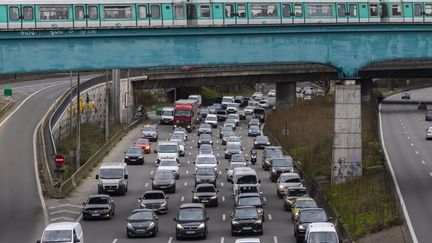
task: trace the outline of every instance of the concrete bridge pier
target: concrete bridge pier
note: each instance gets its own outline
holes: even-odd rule
[[[276,107],[279,108],[287,108],[291,107],[295,104],[296,100],[296,82],[279,82],[277,83],[276,84]]]
[[[361,101],[362,103],[371,101],[372,97],[373,85],[372,79],[363,79],[359,81],[359,83],[361,87]]]

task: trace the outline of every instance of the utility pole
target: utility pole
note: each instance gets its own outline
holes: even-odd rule
[[[70,100],[69,110],[70,120],[70,127],[69,134],[72,134],[73,128],[73,98],[72,94],[73,82],[73,73],[74,72],[70,71],[70,94],[69,92]]]
[[[76,139],[76,169],[77,171],[80,166],[80,107],[80,74],[78,71],[77,76],[77,109],[76,126],[77,130]]]
[[[108,71],[105,72],[106,82],[106,86],[105,109],[105,141],[106,143],[109,139],[109,83],[108,79],[109,79]]]
[[[125,94],[125,99],[124,103],[125,101],[126,115],[126,124],[129,124],[129,107],[128,103],[130,102],[128,102],[129,98],[128,95],[130,95],[129,89],[130,75],[130,69],[127,69],[127,86]]]

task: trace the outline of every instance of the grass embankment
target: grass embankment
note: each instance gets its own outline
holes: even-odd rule
[[[363,177],[347,183],[328,187],[321,187],[323,194],[352,238],[357,239],[369,233],[380,231],[391,226],[402,222],[398,208],[398,204],[393,195],[391,178],[383,168],[384,159],[378,137],[377,122],[377,111],[375,102],[362,105],[363,173]],[[325,178],[329,183],[331,176],[332,148],[334,125],[334,98],[331,94],[323,97],[316,97],[309,102],[300,103],[287,110],[278,110],[269,115],[267,124],[272,134],[296,161],[300,161],[299,168],[313,180]],[[282,132],[285,126],[287,120],[288,136],[285,136]],[[366,169],[372,166],[381,168],[377,170]]]
[[[81,166],[83,164],[101,148],[105,143],[105,131],[95,124],[82,124],[80,129],[81,133],[81,138],[80,142],[81,146],[80,161]],[[70,152],[76,148],[76,129],[74,129],[71,135],[68,136],[61,140],[56,143],[57,147],[58,153],[63,154],[65,157],[64,174],[63,172],[61,176],[63,181],[68,178],[75,172],[75,159]],[[110,136],[114,135],[118,131],[122,128],[119,124],[110,126]]]

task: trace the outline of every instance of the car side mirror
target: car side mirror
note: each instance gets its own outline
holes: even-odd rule
[[[329,221],[332,221],[334,219],[332,217],[328,217]]]
[[[168,195],[167,197],[166,195],[165,199],[169,199]]]
[[[97,175],[94,177],[98,180],[99,179],[99,175]]]
[[[157,151],[158,150],[154,149],[154,153],[157,153]]]
[[[174,216],[173,221],[177,222],[177,220]]]
[[[136,201],[139,203],[143,202],[142,201],[142,198],[140,198]]]
[[[41,241],[39,240],[37,240],[36,243],[41,243]]]
[[[206,221],[207,221],[211,218],[208,217],[206,217]]]
[[[194,190],[191,190],[192,193],[194,193]]]
[[[220,164],[220,161],[217,161],[217,164]]]
[[[149,179],[154,180],[154,178],[152,177]]]
[[[224,169],[227,171],[230,169],[226,168]]]
[[[85,207],[86,203],[85,202],[82,203]]]
[[[196,164],[195,160],[193,163],[194,164]]]
[[[128,180],[126,179],[128,179],[128,175],[126,175],[128,174],[124,175],[124,179]]]

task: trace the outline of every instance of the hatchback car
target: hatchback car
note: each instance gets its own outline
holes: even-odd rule
[[[260,127],[255,125],[251,125],[248,130],[248,136],[255,137],[261,134],[261,132]]]
[[[210,183],[216,186],[217,178],[217,177],[213,169],[212,168],[208,168],[205,167],[201,168],[196,168],[195,175],[195,186],[202,183]]]
[[[213,146],[210,144],[202,144],[199,149],[199,154],[213,154]]]
[[[282,157],[283,155],[282,147],[278,146],[266,146],[264,149],[262,157],[262,168],[265,170],[269,170],[270,168],[270,159],[273,157]]]
[[[215,104],[211,104],[213,105],[208,107],[210,115],[211,114],[216,114],[217,110],[222,109],[222,105],[219,103],[213,103]]]
[[[258,149],[262,149],[266,146],[270,146],[270,142],[267,136],[259,135],[261,136],[256,136],[254,143],[254,148]]]
[[[236,130],[237,123],[236,122],[234,119],[226,119],[223,125],[225,127],[230,127],[234,130]]]
[[[287,193],[284,195],[283,200],[283,206],[286,211],[290,211],[291,210],[295,200],[298,198],[305,197],[309,197],[309,195],[305,187],[299,186],[297,187],[290,187],[287,189]]]
[[[169,199],[162,190],[151,190],[144,192],[144,193],[143,197],[138,199],[139,207],[142,209],[148,209],[153,211],[157,213],[158,214],[166,214],[168,210],[168,204],[167,199]]]
[[[150,178],[152,179],[152,189],[155,190],[159,190],[168,191],[172,193],[175,193],[176,189],[176,181],[174,176],[172,172],[171,171],[163,170],[156,170],[154,177]]]
[[[82,216],[84,220],[91,219],[111,219],[112,217],[115,213],[115,204],[114,202],[109,195],[103,194],[99,194],[97,195],[92,195],[88,198],[86,202],[83,202]]]
[[[246,106],[244,109],[245,114],[248,115],[252,115],[254,110],[254,107],[252,106]]]
[[[297,242],[301,242],[304,240],[305,234],[309,224],[313,223],[322,222],[328,222],[332,219],[327,216],[327,215],[325,211],[321,208],[307,208],[309,209],[304,209],[300,211],[297,217],[294,221],[294,236],[296,237],[297,241]]]
[[[218,190],[216,189],[214,184],[202,183],[204,184],[200,184],[196,185],[196,187],[194,191],[192,191],[193,195],[192,196],[192,202],[195,203],[202,203],[207,206],[212,206],[217,207],[218,205]]]
[[[146,209],[134,209],[131,215],[127,217],[126,234],[128,238],[132,237],[136,237],[147,236],[155,237],[158,231],[158,218],[156,214],[152,210]]]
[[[200,135],[199,136],[197,143],[197,147],[200,148],[201,145],[204,144],[208,144],[212,145],[213,143],[212,136],[210,134],[204,133]]]
[[[237,154],[243,153],[242,152],[243,148],[237,143],[236,143],[227,144],[227,145],[225,153],[225,159],[230,159],[232,155]]]
[[[235,113],[237,112],[239,108],[239,104],[235,103],[227,103],[226,105],[226,109],[227,113]]]
[[[124,153],[124,162],[127,164],[144,164],[144,153],[142,149],[138,147],[129,147]]]
[[[179,165],[177,160],[175,159],[161,159],[159,164],[156,166],[158,166],[158,170],[171,171],[173,175],[176,179],[179,179]]]
[[[201,123],[198,129],[198,135],[205,134],[212,134],[212,130],[211,125],[206,123],[202,123],[202,125]]]
[[[294,168],[293,159],[289,156],[285,156],[283,157],[275,157],[270,159],[270,166],[269,177],[272,182],[276,182],[276,181],[279,177],[280,174],[286,172],[294,172]]]
[[[176,239],[179,240],[185,238],[200,238],[205,239],[207,238],[208,230],[207,222],[209,219],[206,212],[204,204],[199,203],[186,203],[181,205],[178,213],[174,220],[176,223]]]
[[[234,120],[236,124],[236,126],[239,126],[240,118],[241,117],[237,114],[230,114],[227,116],[227,120]]]
[[[221,140],[224,136],[224,133],[227,132],[234,132],[234,130],[230,127],[222,127],[219,131],[219,137]]]
[[[261,218],[255,206],[240,206],[235,208],[235,209],[231,216],[231,234],[234,236],[240,234],[254,234],[263,235],[263,223]]]
[[[134,144],[135,147],[137,147],[141,148],[144,152],[145,153],[147,154],[151,152],[151,148],[150,141],[148,139],[144,139],[140,138],[141,139],[137,139],[137,140]]]
[[[236,136],[229,136],[227,139],[227,145],[232,144],[236,144],[241,145],[241,141],[240,137]]]
[[[209,124],[214,128],[216,128],[218,123],[218,121],[217,116],[213,114],[209,114],[209,116],[208,114],[204,122],[207,124]]]
[[[278,179],[277,180],[276,186],[277,192],[278,197],[282,198],[287,192],[287,189],[290,187],[302,186],[302,180],[299,174],[297,173],[293,173],[287,172],[289,173],[281,173]]]
[[[314,199],[313,198],[305,197],[303,198],[298,198],[295,200],[291,211],[292,217],[293,220],[297,218],[300,211],[307,208],[317,208],[318,206]]]
[[[142,135],[141,136],[142,138],[146,138],[150,140],[151,141],[157,141],[158,139],[158,130],[157,126],[145,126],[142,131]]]

